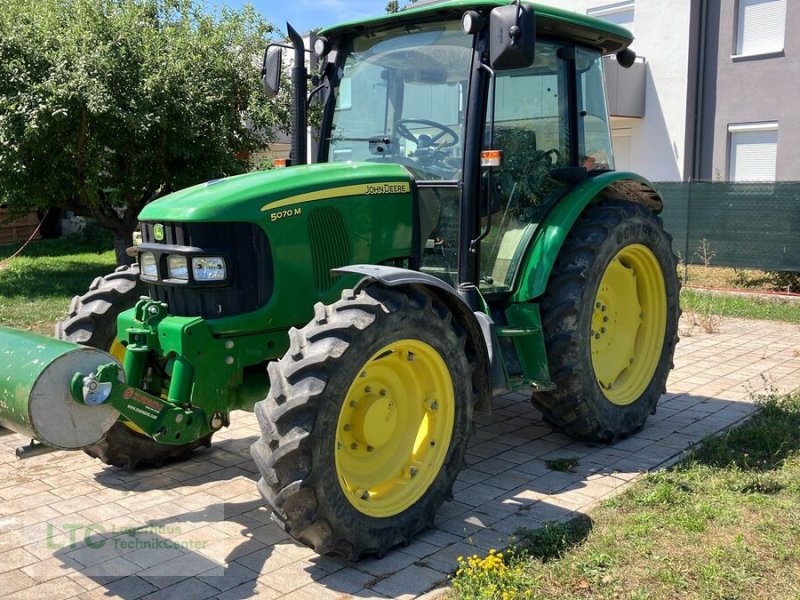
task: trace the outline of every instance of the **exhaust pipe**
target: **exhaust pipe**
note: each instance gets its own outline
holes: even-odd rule
[[[294,93],[292,119],[292,127],[293,131],[291,156],[293,165],[302,165],[307,163],[307,98],[308,74],[305,65],[305,48],[302,36],[287,22],[288,36],[294,48],[294,63],[291,73],[292,85]]]

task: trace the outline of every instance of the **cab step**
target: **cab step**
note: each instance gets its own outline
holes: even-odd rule
[[[497,326],[496,330],[498,337],[524,337],[538,334],[541,330],[537,327],[524,327],[502,326]]]

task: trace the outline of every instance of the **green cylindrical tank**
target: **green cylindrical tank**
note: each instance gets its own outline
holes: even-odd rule
[[[118,418],[118,412],[110,405],[87,406],[77,402],[70,393],[70,383],[75,373],[92,374],[98,366],[116,360],[102,351],[28,332],[0,327],[0,425],[21,434],[60,449],[79,449],[97,443]]]

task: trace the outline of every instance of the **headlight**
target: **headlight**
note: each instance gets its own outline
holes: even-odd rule
[[[140,265],[140,273],[143,278],[156,280],[158,277],[158,272],[156,260],[154,254],[149,252],[141,254],[139,259]]]
[[[169,255],[167,258],[168,273],[170,278],[184,280],[188,280],[188,269],[186,257],[181,255]]]
[[[226,266],[223,257],[193,257],[192,262],[193,277],[197,281],[220,281],[226,279]]]

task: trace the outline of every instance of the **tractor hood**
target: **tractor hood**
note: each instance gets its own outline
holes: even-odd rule
[[[264,212],[295,204],[336,197],[379,194],[410,191],[412,176],[404,167],[393,163],[363,163],[330,163],[307,165],[250,173],[206,182],[163,197],[147,205],[138,216],[140,221],[213,222],[253,222],[261,219]],[[394,186],[402,186],[402,190]]]

